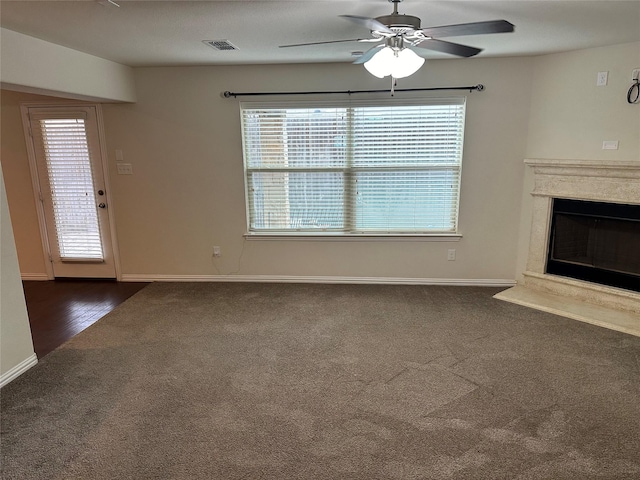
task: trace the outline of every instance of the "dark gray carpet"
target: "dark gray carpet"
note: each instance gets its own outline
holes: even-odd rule
[[[338,285],[213,284],[152,284],[2,390],[2,473],[4,479],[548,479],[640,479],[640,338],[491,299],[496,288]]]

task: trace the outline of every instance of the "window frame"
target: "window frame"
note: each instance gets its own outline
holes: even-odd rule
[[[466,110],[467,96],[456,96],[454,97],[430,97],[395,99],[335,100],[331,101],[311,100],[252,102],[253,101],[240,102],[240,111],[243,159],[243,177],[245,200],[246,229],[244,237],[248,239],[308,239],[312,240],[325,239],[331,240],[356,239],[383,240],[388,238],[405,239],[419,238],[423,240],[440,241],[458,241],[462,236],[459,223],[460,213],[460,195],[464,154],[464,141],[466,121]],[[457,189],[451,198],[455,199],[455,221],[453,230],[434,231],[396,230],[383,231],[355,230],[356,207],[349,206],[353,203],[351,182],[345,182],[344,213],[345,222],[344,229],[320,229],[316,230],[304,229],[265,229],[251,230],[251,212],[250,203],[252,199],[250,192],[249,173],[254,172],[300,171],[315,172],[329,171],[342,172],[346,180],[357,171],[382,171],[385,167],[359,167],[352,165],[345,167],[271,168],[248,167],[244,110],[259,109],[286,109],[341,108],[352,109],[360,107],[369,107],[436,106],[438,105],[454,105],[462,107],[462,118],[460,130],[460,153],[457,165],[449,165],[457,172]],[[419,166],[420,171],[429,171],[433,166]],[[345,132],[345,137],[349,137],[351,132],[348,128]],[[348,151],[353,144],[348,142],[346,147]]]

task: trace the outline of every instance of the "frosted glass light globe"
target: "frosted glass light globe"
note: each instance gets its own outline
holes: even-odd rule
[[[379,78],[383,78],[391,74],[393,64],[395,60],[395,57],[393,49],[389,47],[384,47],[371,58],[371,59],[364,63],[365,68],[373,75]]]
[[[364,63],[365,68],[373,75],[379,78],[382,78],[390,75],[394,78],[403,78],[413,74],[424,64],[425,60],[410,49],[406,48],[396,52],[389,46],[383,48],[368,61]]]
[[[391,73],[394,78],[405,78],[415,73],[421,68],[425,61],[425,59],[419,56],[409,48],[406,48],[398,52]]]

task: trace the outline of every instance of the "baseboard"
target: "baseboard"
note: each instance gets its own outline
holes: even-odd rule
[[[48,275],[45,273],[21,273],[21,279],[24,281],[48,281],[49,279]]]
[[[516,285],[515,279],[458,279],[436,278],[412,278],[390,277],[353,277],[331,276],[298,276],[276,275],[170,275],[148,274],[123,274],[121,280],[125,282],[246,282],[269,283],[310,283],[333,284],[394,284],[409,285],[474,286],[509,287]]]
[[[3,387],[38,363],[37,357],[34,352],[31,356],[24,360],[1,376],[0,377],[0,388]]]

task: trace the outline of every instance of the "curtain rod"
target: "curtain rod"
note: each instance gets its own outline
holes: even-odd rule
[[[258,96],[281,95],[307,95],[342,94],[377,93],[431,91],[456,90],[484,91],[484,85],[479,84],[474,86],[446,87],[417,88],[403,89],[393,89],[389,90],[385,89],[377,90],[354,90],[332,91],[312,91],[290,92],[236,92],[226,91],[222,93],[225,98],[244,96]]]

